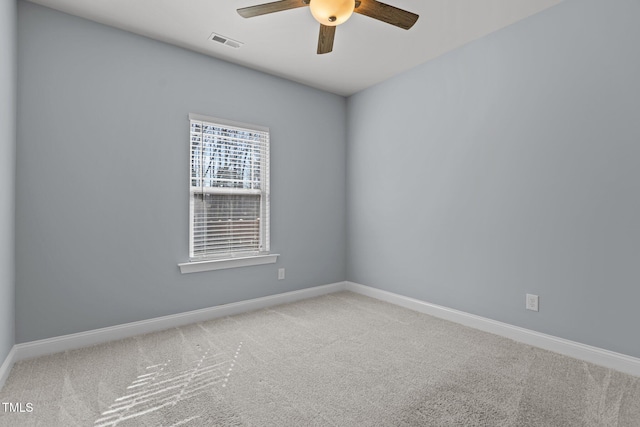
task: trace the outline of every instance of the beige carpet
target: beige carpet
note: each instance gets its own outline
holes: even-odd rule
[[[237,316],[220,319],[17,363],[0,395],[0,402],[32,403],[32,413],[0,413],[1,426],[350,426],[640,426],[640,379],[515,342],[352,293],[342,292]]]

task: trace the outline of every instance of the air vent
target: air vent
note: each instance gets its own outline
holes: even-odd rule
[[[209,38],[210,40],[236,49],[242,46],[243,44],[244,43],[229,38],[213,32]]]

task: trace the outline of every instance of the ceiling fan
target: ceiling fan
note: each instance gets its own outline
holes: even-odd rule
[[[236,10],[242,17],[247,18],[308,6],[313,16],[320,24],[320,28],[317,53],[322,54],[332,52],[336,26],[345,22],[355,12],[407,30],[413,26],[419,17],[419,15],[373,0],[282,0],[243,8]]]

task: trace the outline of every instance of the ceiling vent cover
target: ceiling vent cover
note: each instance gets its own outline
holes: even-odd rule
[[[212,33],[209,38],[210,40],[236,49],[242,46],[243,44],[244,43],[229,38],[216,33]]]

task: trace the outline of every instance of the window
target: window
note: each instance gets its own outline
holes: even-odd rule
[[[261,256],[269,253],[269,128],[232,122],[225,120],[190,114],[190,207],[189,256],[191,261],[223,260]],[[256,263],[276,262],[270,261]]]

